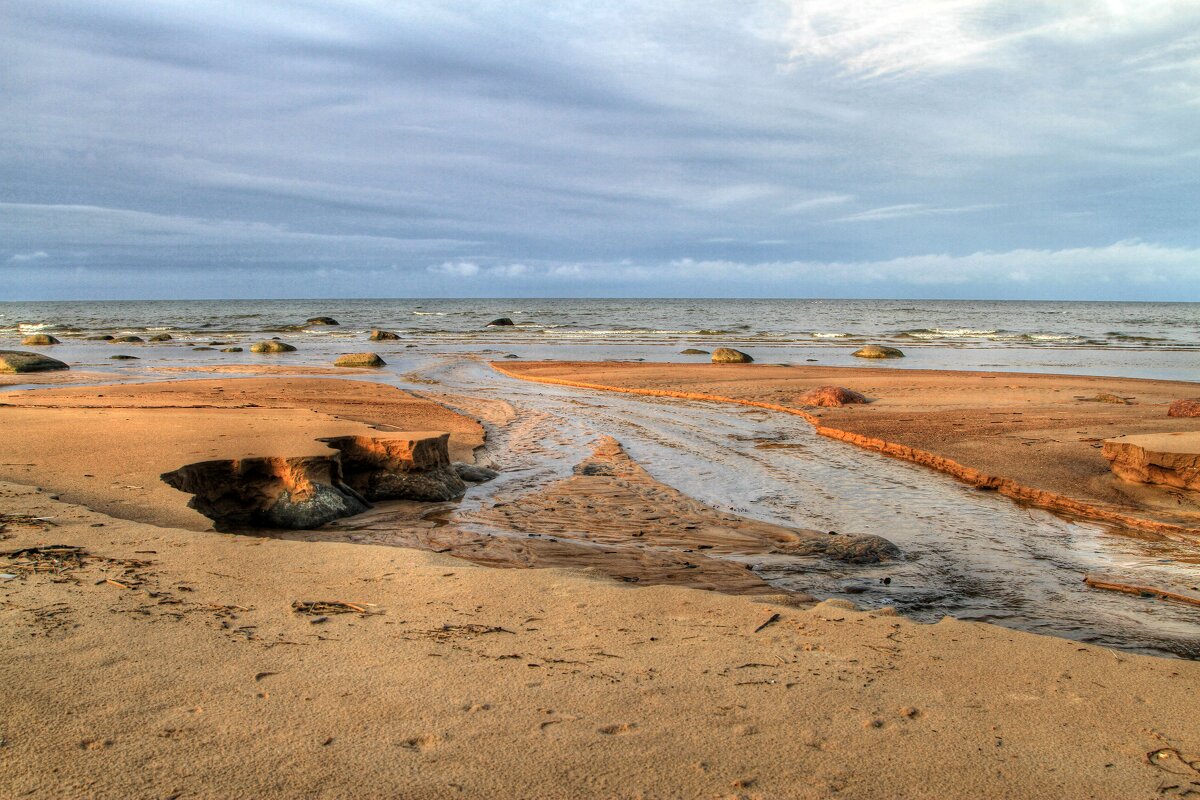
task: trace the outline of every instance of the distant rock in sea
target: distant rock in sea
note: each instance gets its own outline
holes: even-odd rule
[[[488,323],[488,327],[497,326],[514,326],[515,324],[512,319],[505,317],[498,318]]]
[[[24,346],[44,346],[60,344],[60,340],[53,336],[48,334],[32,334],[23,338],[21,344]]]
[[[754,359],[749,355],[741,351],[731,348],[718,348],[712,352],[711,357],[712,363],[751,363]]]
[[[319,316],[317,317],[313,317],[306,320],[306,325],[340,326],[340,323],[332,317],[324,316]]]
[[[386,366],[386,362],[378,355],[374,353],[368,352],[364,353],[346,354],[339,357],[334,361],[334,365],[340,367],[353,367],[376,368]]]
[[[18,351],[0,350],[0,373],[22,373],[59,370],[66,370],[70,367],[64,362],[36,353]]]
[[[250,349],[252,353],[269,354],[292,352],[298,350],[294,346],[276,339],[255,343]]]
[[[400,335],[391,331],[379,329],[371,329],[369,336],[370,341],[386,341],[397,340],[401,339]]]
[[[854,357],[876,359],[899,358],[906,356],[900,349],[892,347],[879,345],[867,345],[851,353]]]

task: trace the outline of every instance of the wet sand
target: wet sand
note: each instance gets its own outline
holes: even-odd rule
[[[1035,374],[902,370],[883,367],[841,368],[761,365],[693,365],[611,362],[492,363],[493,368],[519,379],[631,392],[762,405],[806,416],[821,434],[938,469],[974,484],[1047,508],[1190,539],[1200,536],[1200,501],[1194,493],[1121,481],[1113,476],[1100,450],[1103,439],[1122,435],[1197,430],[1197,420],[1166,417],[1170,401],[1200,394],[1197,383]],[[798,398],[816,386],[839,385],[871,397],[869,405],[822,408],[804,406]],[[1109,403],[1094,398],[1110,394]]]
[[[1180,796],[1200,790],[1199,663],[1141,656],[974,623],[915,624],[884,610],[867,613],[835,601],[802,608],[804,597],[777,594],[736,565],[743,597],[685,587],[731,580],[739,552],[831,546],[829,534],[770,525],[709,508],[652,479],[610,439],[570,475],[518,497],[497,493],[455,521],[450,504],[400,503],[314,531],[269,538],[215,533],[184,513],[187,496],[154,484],[160,464],[302,444],[331,429],[447,430],[468,455],[483,438],[480,425],[435,403],[379,384],[289,377],[39,390],[5,395],[0,417],[6,436],[0,549],[10,554],[36,544],[82,547],[75,556],[0,556],[0,608],[4,653],[0,676],[14,690],[0,694],[0,782],[19,796],[297,796],[792,797],[969,796],[1076,797]],[[454,547],[480,563],[583,569],[490,570],[451,556],[371,543],[390,515],[407,518],[418,547]],[[349,613],[295,612],[296,601],[339,601]],[[497,420],[507,413],[501,400],[480,405]]]

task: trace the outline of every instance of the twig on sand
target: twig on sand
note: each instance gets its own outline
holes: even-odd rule
[[[352,603],[344,601],[305,601],[297,600],[292,603],[292,608],[295,612],[312,616],[321,616],[325,615],[351,613],[366,614],[370,613],[368,609],[374,605],[369,603]]]
[[[1200,606],[1200,596],[1195,596],[1158,588],[1135,585],[1106,580],[1089,575],[1084,577],[1084,583],[1093,588],[1102,589],[1137,595],[1144,597],[1151,597]]]
[[[753,633],[757,633],[778,621],[781,617],[780,613],[774,613],[764,622],[755,629]]]

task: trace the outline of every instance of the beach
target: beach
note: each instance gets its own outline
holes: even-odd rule
[[[117,345],[76,340],[39,351],[70,361],[71,370],[3,376],[0,559],[5,681],[0,779],[17,796],[639,797],[1182,796],[1199,790],[1200,606],[1085,586],[1089,574],[1195,595],[1200,517],[1192,491],[1125,482],[1110,473],[1102,442],[1114,436],[1196,431],[1194,420],[1166,416],[1171,401],[1200,394],[1194,382],[1157,378],[863,366],[594,360],[505,358],[408,336],[390,343],[330,332],[289,337],[300,349],[277,357],[203,350],[199,337],[119,346],[138,360],[104,363]],[[312,486],[361,498],[312,528],[262,526],[305,504]],[[809,390],[831,384],[864,394],[869,403],[825,408],[800,401]],[[332,368],[339,352],[379,352],[388,364],[376,370]],[[240,347],[267,335],[227,334]]]

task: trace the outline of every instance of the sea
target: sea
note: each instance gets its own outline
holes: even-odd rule
[[[887,362],[889,367],[1008,370],[1191,380],[1200,380],[1200,303],[771,299],[496,299],[410,299],[0,302],[0,346],[12,346],[28,333],[45,332],[64,340],[104,334],[171,334],[178,344],[204,345],[212,339],[246,342],[273,336],[334,347],[376,328],[395,331],[408,343],[452,352],[499,351],[525,358],[697,360],[677,351],[728,346],[741,349],[768,363],[864,364],[849,355],[864,343],[880,343],[902,348],[907,358]],[[307,318],[330,315],[340,326],[305,326]],[[497,318],[511,318],[513,326],[488,326]]]

